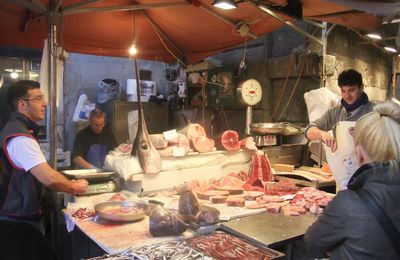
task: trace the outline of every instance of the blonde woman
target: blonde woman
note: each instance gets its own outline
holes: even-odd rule
[[[349,181],[348,190],[340,191],[328,205],[325,211],[307,231],[304,238],[309,253],[312,257],[321,258],[328,256],[333,260],[338,259],[360,259],[364,260],[371,259],[400,259],[399,251],[396,250],[394,244],[399,243],[400,237],[397,237],[397,241],[390,240],[380,224],[366,205],[357,192],[368,192],[375,198],[394,225],[394,229],[400,230],[400,172],[399,168],[400,158],[400,106],[392,102],[385,102],[375,106],[372,112],[365,115],[358,120],[355,127],[354,136],[356,157],[361,166]]]

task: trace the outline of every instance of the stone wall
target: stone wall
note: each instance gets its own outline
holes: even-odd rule
[[[253,122],[264,122],[287,121],[301,125],[308,125],[308,117],[303,95],[306,92],[320,87],[320,46],[308,40],[288,27],[283,27],[275,32],[246,43],[233,49],[211,57],[210,60],[223,67],[234,68],[237,72],[240,63],[244,56],[247,69],[239,75],[239,81],[251,78],[257,79],[261,83],[263,90],[263,97],[261,102],[253,108]],[[339,94],[340,90],[337,86],[337,76],[343,69],[354,68],[362,73],[367,93],[372,101],[384,101],[387,97],[391,80],[392,58],[389,54],[368,43],[358,35],[352,31],[337,25],[328,36],[327,54],[331,57],[328,68],[330,72],[325,85],[335,93]],[[76,124],[71,123],[72,114],[80,94],[86,93],[91,101],[95,101],[96,85],[99,80],[106,78],[112,78],[119,81],[123,90],[121,99],[126,100],[126,80],[134,77],[134,69],[132,61],[128,59],[72,54],[65,67],[65,76],[64,80],[66,132],[65,136],[66,150],[71,148],[75,132]],[[157,82],[159,92],[167,96],[174,82],[168,82],[163,75],[166,65],[162,63],[141,61],[141,69],[152,70],[153,80]],[[238,131],[243,135],[245,127],[245,106],[230,109],[224,107],[224,116],[230,128]],[[319,38],[321,33],[309,24],[298,22],[297,25]],[[206,109],[206,125],[208,130],[213,111]],[[175,121],[180,121],[180,112],[176,110],[170,120]],[[292,69],[285,88],[286,77],[290,61],[292,61]]]

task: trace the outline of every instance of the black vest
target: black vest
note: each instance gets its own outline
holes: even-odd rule
[[[6,146],[7,142],[12,138],[18,136],[26,136],[36,140],[37,134],[39,130],[39,126],[34,122],[25,116],[19,113],[13,113],[10,119],[0,133],[0,154],[1,158],[0,187],[0,215],[18,219],[25,219],[36,220],[41,214],[41,202],[43,190],[43,186],[29,171],[27,172],[23,169],[16,168],[10,161],[7,153]]]

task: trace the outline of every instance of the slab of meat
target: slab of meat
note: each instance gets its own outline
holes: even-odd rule
[[[168,145],[168,141],[165,139],[163,134],[151,134],[153,135],[149,135],[151,141],[157,150],[158,149],[163,149],[167,147]]]
[[[257,186],[261,188],[264,188],[264,183],[267,182],[273,181],[274,179],[272,172],[272,171],[268,157],[266,154],[257,154],[252,156],[251,168],[250,177],[248,181],[245,183],[251,186]]]
[[[282,211],[283,211],[285,215],[290,216],[299,216],[305,214],[307,211],[304,207],[300,206],[292,205],[288,205],[284,207],[282,207]]]
[[[244,193],[244,189],[240,187],[232,186],[221,186],[216,188],[218,189],[216,190],[228,191],[229,193],[229,195],[237,195],[242,194]]]
[[[200,210],[200,206],[199,203],[194,195],[191,191],[184,191],[180,196],[178,210],[179,214],[182,216],[183,220],[190,222],[195,221],[193,222],[198,222],[197,218],[197,214],[198,214]]]
[[[224,131],[220,139],[221,143],[225,150],[230,151],[236,151],[240,149],[240,147],[239,136],[237,132],[232,130],[226,130],[228,131]]]
[[[227,196],[211,196],[209,199],[211,203],[216,204],[222,204],[226,202]]]
[[[139,121],[138,126],[137,135],[134,142],[133,147],[131,154],[137,156],[141,167],[144,173],[157,173],[161,171],[161,160],[160,155],[154,146],[151,141],[148,133],[144,116],[143,108],[141,100],[141,88],[139,82],[139,67],[136,59],[134,59],[135,66],[136,72],[136,79],[138,99],[138,109]]]
[[[226,201],[227,206],[240,207],[244,207],[245,205],[245,199],[243,197],[235,196],[229,196]]]
[[[228,196],[229,194],[229,192],[228,191],[214,190],[207,190],[209,191],[199,192],[197,193],[197,197],[200,199],[204,200],[208,200],[213,196]]]
[[[203,205],[200,206],[199,221],[200,225],[205,224],[207,225],[212,224],[219,222],[219,218],[220,214],[219,210],[215,209],[215,208]]]
[[[201,137],[202,136],[206,136],[206,133],[204,129],[200,124],[192,123],[188,120],[185,118],[187,120],[188,124],[187,126],[182,129],[181,128],[178,132],[187,136],[190,141],[191,141],[195,138]]]
[[[280,213],[278,212],[282,209],[281,208],[289,204],[289,202],[287,201],[283,202],[272,202],[268,203],[266,207],[266,211],[270,213]]]
[[[253,137],[248,137],[246,138],[245,138],[241,140],[240,141],[240,147],[243,149],[252,150],[254,151],[259,150],[257,148]]]
[[[262,203],[279,202],[283,202],[284,200],[284,199],[278,196],[274,195],[265,195],[261,196],[255,199],[258,203]]]
[[[255,209],[266,208],[267,204],[260,204],[256,202],[255,202],[253,203],[252,203],[246,206],[247,209]]]
[[[244,191],[244,196],[246,200],[255,200],[259,197],[262,197],[264,194],[264,192],[258,191],[246,191],[245,193]]]
[[[198,137],[192,138],[192,142],[194,150],[201,153],[209,152],[213,151],[215,146],[214,141],[214,140],[205,136],[202,136]]]
[[[186,230],[186,226],[184,222],[179,218],[177,214],[159,205],[156,205],[151,212],[149,216],[149,229],[152,236],[156,237],[161,236],[180,235]]]

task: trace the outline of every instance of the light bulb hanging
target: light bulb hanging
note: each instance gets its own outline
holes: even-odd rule
[[[138,52],[138,50],[135,43],[135,30],[136,32],[135,23],[135,14],[133,10],[132,12],[132,43],[128,50],[128,51],[131,56],[135,56]]]
[[[129,49],[129,54],[132,55],[132,56],[137,54],[137,49],[135,44],[132,44]]]

